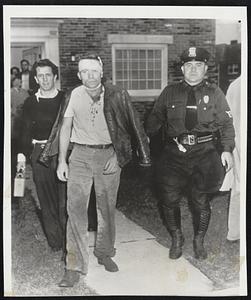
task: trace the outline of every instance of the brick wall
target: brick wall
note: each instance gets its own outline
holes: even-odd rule
[[[71,56],[79,56],[87,52],[95,52],[100,55],[104,64],[104,76],[108,79],[112,79],[112,59],[111,46],[108,42],[107,34],[126,34],[169,35],[173,35],[173,44],[168,44],[168,82],[176,82],[182,78],[179,63],[179,56],[184,49],[190,46],[200,46],[206,48],[211,54],[211,59],[209,63],[209,77],[215,78],[215,20],[196,19],[112,19],[106,18],[100,19],[72,18],[66,18],[63,23],[59,25],[59,42],[60,64],[61,85],[63,89],[72,87],[79,83],[77,76],[77,61],[72,61]],[[135,108],[139,111],[141,118],[144,118],[149,112],[153,104],[149,101],[142,101],[138,102],[135,98]]]

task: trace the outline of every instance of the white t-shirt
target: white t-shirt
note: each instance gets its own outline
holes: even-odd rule
[[[101,95],[100,100],[95,102],[92,99],[88,94],[84,86],[82,85],[72,91],[68,106],[65,112],[64,117],[73,117],[73,126],[71,136],[71,141],[80,144],[87,144],[91,145],[104,144],[110,144],[112,143],[108,129],[103,110],[104,106],[104,89]]]

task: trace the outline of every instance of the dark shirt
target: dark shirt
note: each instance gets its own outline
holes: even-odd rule
[[[23,109],[23,115],[22,146],[22,150],[26,155],[31,144],[32,139],[41,140],[47,140],[49,136],[54,123],[58,113],[61,102],[63,98],[63,92],[60,91],[55,98],[39,98],[39,102],[35,95],[31,96],[25,101]]]
[[[231,152],[234,148],[234,139],[235,135],[234,131],[233,122],[229,107],[224,94],[215,84],[208,83],[207,81],[202,81],[201,83],[193,87],[197,108],[197,124],[193,129],[193,133],[196,133],[200,135],[211,133],[216,133],[218,130],[221,134],[220,142],[222,146],[223,151],[227,151]],[[147,133],[150,137],[156,134],[162,126],[166,129],[166,136],[173,138],[185,133],[190,133],[185,124],[188,97],[191,87],[186,82],[182,81],[180,83],[168,86],[164,89],[155,104],[152,112],[147,121],[146,129]]]

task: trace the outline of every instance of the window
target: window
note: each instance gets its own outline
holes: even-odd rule
[[[230,64],[232,65],[228,65],[228,74],[231,75],[238,74],[239,72],[239,68],[238,64]]]
[[[132,49],[115,49],[115,79],[117,84],[124,88],[128,90],[145,90],[161,89],[161,67],[162,63],[161,54],[161,49],[149,49],[136,48]]]
[[[167,77],[168,63],[167,55],[168,43],[172,43],[172,36],[140,35],[132,35],[109,35],[108,40],[112,45],[113,83],[127,89],[132,96],[158,96],[167,83]]]

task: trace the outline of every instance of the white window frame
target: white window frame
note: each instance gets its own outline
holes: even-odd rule
[[[115,54],[116,49],[157,49],[161,50],[161,64],[162,62],[161,71],[161,89],[154,89],[132,90],[128,90],[131,96],[139,97],[148,96],[150,97],[159,95],[164,88],[167,84],[168,80],[168,44],[173,43],[173,36],[153,35],[135,35],[127,34],[129,35],[124,34],[120,35],[114,34],[110,34],[108,37],[108,43],[112,43],[112,78],[113,84],[116,84],[116,77]]]

